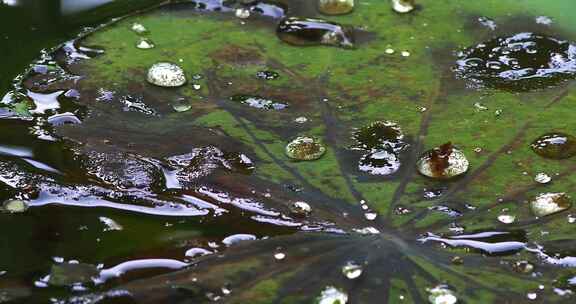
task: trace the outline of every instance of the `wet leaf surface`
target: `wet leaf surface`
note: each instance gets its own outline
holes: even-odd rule
[[[68,303],[91,303],[131,299],[139,303],[201,303],[219,300],[228,303],[313,303],[342,292],[350,303],[421,303],[442,295],[454,296],[464,303],[521,303],[531,299],[545,303],[571,301],[570,270],[575,265],[570,207],[537,217],[529,204],[543,193],[566,193],[568,200],[575,183],[573,147],[534,147],[547,134],[562,134],[571,141],[576,124],[571,108],[576,96],[573,92],[574,23],[557,9],[537,1],[425,2],[410,14],[396,14],[388,1],[358,1],[352,13],[330,18],[331,24],[280,18],[287,16],[325,19],[306,0],[248,3],[232,1],[219,9],[219,0],[164,5],[156,10],[112,22],[53,51],[57,74],[31,68],[13,94],[5,97],[9,119],[0,122],[27,136],[20,139],[5,137],[1,151],[0,176],[3,198],[26,200],[30,208],[22,214],[4,215],[15,221],[19,215],[38,217],[85,207],[108,212],[90,220],[117,237],[97,255],[84,254],[83,264],[106,263],[105,269],[129,269],[74,294],[43,285],[39,275],[32,299],[45,299],[51,294]],[[536,73],[529,80],[507,79],[487,66],[470,70],[460,62],[497,54],[500,61],[509,47],[521,60],[505,67],[512,70],[549,64],[562,71],[562,76]],[[165,88],[147,82],[148,69],[157,62],[170,62],[183,68],[187,82],[180,87]],[[316,139],[312,157],[290,157],[290,142],[302,137]],[[525,48],[512,50],[517,40],[499,38],[532,33],[537,58],[529,61]],[[335,23],[350,26],[344,34],[355,36],[355,48],[339,47],[344,41]],[[155,48],[140,49],[135,46],[143,36],[154,41]],[[277,33],[277,25],[297,27],[288,37]],[[359,277],[342,273],[350,264],[361,269]],[[136,261],[160,257],[152,263],[123,264],[130,258]],[[322,28],[301,34],[297,24]],[[555,22],[543,25],[537,20],[545,13]],[[535,176],[545,172],[552,180],[542,184]],[[134,32],[133,24],[143,24],[147,32]],[[69,228],[68,219],[51,230]],[[498,50],[480,52],[482,43]],[[179,227],[155,231],[140,227]],[[184,101],[190,106],[175,108],[174,103]],[[88,225],[82,217],[73,225]],[[422,171],[422,158],[427,162],[427,171]],[[549,157],[548,153],[561,153],[563,157]],[[45,236],[40,226],[35,233]]]

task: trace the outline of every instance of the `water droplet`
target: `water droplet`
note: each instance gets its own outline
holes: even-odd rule
[[[521,260],[523,261],[517,261],[512,264],[512,269],[516,272],[526,274],[532,273],[534,269],[534,265],[529,262],[525,260]]]
[[[301,116],[302,117],[298,117],[293,121],[300,124],[304,124],[304,123],[308,122],[308,118]]]
[[[295,160],[305,161],[312,160],[317,160],[325,154],[326,150],[324,146],[317,138],[305,136],[300,136],[291,141],[286,147],[285,152],[288,157]]]
[[[99,217],[99,221],[103,224],[105,225],[105,227],[103,231],[120,231],[124,229],[123,226],[118,223],[112,219],[107,217]]]
[[[319,19],[312,19],[291,17],[281,20],[277,28],[277,35],[281,40],[290,44],[300,46],[321,45],[340,46],[338,47],[350,48],[354,47],[354,40],[352,30],[346,26],[331,22]]]
[[[463,152],[457,149],[450,143],[446,143],[446,144],[428,151],[423,154],[417,163],[417,169],[422,175],[433,178],[442,179],[449,179],[463,174],[467,172],[469,165],[469,163]]]
[[[408,57],[412,54],[410,52],[406,51],[402,51],[401,54],[402,57]]]
[[[353,11],[355,3],[355,0],[318,0],[318,9],[322,14],[329,15],[338,15],[347,14]]]
[[[550,182],[552,179],[550,176],[545,173],[539,173],[534,177],[535,182],[542,184],[546,184]]]
[[[373,234],[380,234],[380,232],[377,228],[373,227],[369,226],[371,227],[366,227],[358,229],[354,229],[354,231],[360,234],[368,235]]]
[[[403,14],[404,13],[408,13],[414,10],[415,8],[415,1],[413,0],[391,0],[392,4],[392,7],[395,12]]]
[[[572,214],[569,214],[567,217],[568,223],[573,224],[571,223],[576,223],[576,216]]]
[[[404,141],[404,136],[400,127],[396,123],[388,121],[376,121],[353,132],[352,137],[356,144],[352,146],[352,149],[373,151],[378,150],[390,150],[394,152],[398,152],[404,149],[407,145]]]
[[[8,213],[22,213],[26,211],[29,207],[28,203],[22,200],[8,200],[3,203],[1,208],[0,211]]]
[[[279,261],[282,260],[284,260],[286,258],[286,254],[281,252],[276,253],[274,254],[274,258]]]
[[[520,33],[510,36],[497,38],[470,48],[460,53],[454,69],[457,75],[461,78],[468,80],[469,84],[474,87],[487,87],[512,91],[528,91],[555,86],[565,80],[576,78],[576,46],[566,41],[547,36],[530,33]],[[470,60],[477,62],[486,62],[485,64],[471,65]]]
[[[355,262],[351,261],[342,267],[342,272],[345,277],[349,279],[355,279],[361,276],[363,272],[363,269],[361,265]]]
[[[261,70],[263,71],[259,71],[255,74],[258,79],[269,80],[274,80],[279,78],[280,77],[279,73],[273,71],[267,70]]]
[[[530,300],[536,300],[538,295],[536,294],[538,293],[532,292],[531,292],[527,294],[527,298]]]
[[[479,102],[475,102],[477,103],[474,103],[474,107],[478,112],[488,110],[488,108],[480,103]]]
[[[366,219],[370,221],[371,221],[375,220],[378,214],[374,212],[368,212],[364,214]]]
[[[531,145],[532,150],[539,155],[545,158],[554,159],[566,159],[572,157],[576,154],[576,137],[563,133],[549,133],[540,137],[534,141]]]
[[[553,22],[551,18],[547,16],[539,16],[535,18],[536,23],[538,24],[547,25],[551,25]]]
[[[321,293],[317,301],[318,304],[346,304],[348,301],[348,296],[346,293],[341,290],[337,288],[332,286],[327,286]]]
[[[567,210],[571,207],[571,202],[569,197],[564,193],[545,193],[538,195],[535,199],[530,202],[530,207],[532,211],[535,216],[540,217],[546,216]]]
[[[304,217],[309,216],[312,211],[312,210],[311,206],[307,203],[302,201],[298,201],[291,204],[290,209],[291,214],[296,215],[294,216]]]
[[[372,175],[390,175],[397,172],[401,165],[401,163],[397,155],[384,150],[381,150],[373,152],[364,155],[359,161],[358,167],[360,171],[365,172]]]
[[[250,9],[242,7],[243,8],[237,8],[235,11],[235,16],[238,18],[242,19],[246,19],[250,17],[251,13]]]
[[[475,249],[485,254],[492,255],[506,255],[513,254],[525,249],[527,240],[525,231],[515,230],[513,231],[482,231],[474,233],[470,233],[465,235],[459,234],[452,236],[442,237],[429,233],[426,236],[419,239],[420,242],[425,243],[431,241],[440,243],[446,246],[459,248],[460,247]]]
[[[497,217],[498,221],[504,224],[511,224],[516,220],[516,216],[507,214],[502,214]]]
[[[497,27],[497,25],[495,21],[494,20],[487,17],[479,17],[478,19],[479,23],[488,28],[492,30],[495,30]]]
[[[228,247],[245,241],[252,241],[257,239],[256,236],[249,234],[236,234],[227,237],[223,239],[222,243]]]
[[[452,256],[451,262],[452,264],[457,265],[462,265],[464,261],[462,257],[458,256],[454,256],[453,258]]]
[[[435,304],[454,304],[458,302],[458,299],[453,291],[449,289],[447,285],[439,285],[432,288],[428,288],[427,291],[429,295],[428,299],[430,303]]]
[[[192,104],[191,103],[188,99],[184,98],[179,98],[171,104],[173,109],[177,112],[185,112],[191,109],[192,108]]]
[[[394,54],[395,52],[395,50],[391,48],[387,48],[385,51],[386,54]]]
[[[148,31],[145,26],[139,23],[133,23],[131,26],[131,30],[139,34],[143,34],[148,33]]]
[[[155,47],[155,45],[150,39],[146,38],[140,38],[136,45],[137,48],[140,49],[146,50],[147,49],[151,49]]]
[[[287,103],[283,103],[269,99],[260,96],[244,95],[235,95],[230,98],[230,100],[244,104],[254,108],[260,109],[271,110],[282,110],[288,107]]]
[[[191,248],[185,252],[185,256],[190,258],[194,258],[200,256],[211,254],[212,252],[206,249],[202,248]]]
[[[154,85],[162,87],[178,87],[183,85],[186,83],[186,79],[185,74],[182,68],[175,64],[166,62],[161,62],[153,65],[149,68],[147,78],[148,82]]]

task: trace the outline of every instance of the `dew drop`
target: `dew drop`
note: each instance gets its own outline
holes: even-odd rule
[[[246,19],[250,17],[251,16],[251,12],[250,9],[243,7],[241,8],[237,8],[235,11],[235,16],[238,18],[242,19]]]
[[[542,217],[554,214],[560,212],[564,211],[570,208],[572,204],[570,200],[569,196],[564,193],[543,193],[534,198],[530,203],[530,207],[534,215],[538,217]]]
[[[340,15],[347,14],[353,11],[355,4],[355,0],[318,0],[318,9],[320,13],[327,15]]]
[[[548,174],[544,173],[539,173],[534,177],[535,182],[542,184],[547,184],[547,183],[551,182],[552,179]]]
[[[151,49],[155,47],[155,45],[150,39],[146,38],[140,38],[136,45],[137,48],[140,49],[146,50],[147,49]]]
[[[406,51],[402,51],[401,54],[402,57],[408,57],[412,54],[410,52]]]
[[[131,26],[131,30],[136,33],[140,34],[144,34],[149,32],[148,31],[145,26],[139,23],[133,23]]]
[[[179,98],[171,104],[173,109],[177,112],[185,112],[191,109],[192,108],[192,104],[191,103],[188,99],[184,98]]]
[[[355,262],[351,261],[342,267],[342,272],[345,277],[352,280],[357,278],[361,276],[363,272],[363,269],[361,265]]]
[[[8,200],[3,203],[1,208],[0,211],[7,213],[22,213],[26,211],[29,207],[29,205],[26,201],[20,200]]]
[[[312,210],[311,206],[307,203],[302,201],[298,201],[291,204],[290,209],[290,213],[295,216],[302,217],[304,217],[309,216],[312,211]]]
[[[346,304],[348,301],[348,296],[346,293],[341,290],[337,288],[332,286],[327,286],[321,293],[317,301],[318,304]]]
[[[308,118],[307,118],[303,116],[299,117],[298,116],[295,120],[294,118],[294,122],[295,122],[299,124],[303,124],[307,122],[308,122]]]
[[[435,287],[427,289],[429,295],[428,299],[431,304],[454,304],[458,302],[458,299],[453,291],[449,289],[447,285],[439,285]]]
[[[387,48],[385,51],[386,54],[390,54],[390,55],[395,53],[395,50],[391,48]]]
[[[378,214],[374,212],[368,212],[364,214],[366,219],[370,221],[371,221],[375,220]]]
[[[515,222],[516,218],[516,216],[507,214],[502,214],[497,217],[498,221],[504,224],[511,224]]]
[[[520,273],[527,274],[532,273],[534,269],[534,265],[527,261],[523,260],[521,261],[517,261],[512,264],[512,268],[515,272]]]
[[[534,141],[531,145],[532,150],[539,155],[545,158],[554,159],[566,159],[572,157],[576,154],[576,137],[563,133],[549,133],[540,137]]]
[[[281,252],[279,252],[274,254],[274,259],[276,259],[278,261],[284,260],[286,258],[286,254]]]
[[[326,150],[324,146],[317,138],[306,136],[300,136],[291,141],[286,147],[285,152],[288,157],[295,160],[305,161],[316,160],[320,158],[325,154]]]
[[[148,82],[154,85],[162,87],[178,87],[183,85],[186,83],[186,79],[185,74],[182,68],[175,64],[166,62],[161,62],[153,65],[149,68],[147,78]]]
[[[274,80],[279,78],[280,77],[279,73],[273,71],[267,70],[261,70],[263,71],[258,71],[256,74],[256,78],[264,80]]]
[[[415,8],[415,1],[413,0],[391,0],[393,10],[398,13],[405,14],[403,13],[408,13],[414,10]]]
[[[463,152],[457,149],[450,143],[446,143],[446,144],[428,151],[423,154],[417,163],[417,168],[420,173],[425,176],[438,179],[447,179],[462,175],[468,171],[469,163]]]
[[[280,21],[276,32],[278,37],[283,41],[293,45],[300,46],[325,45],[336,46],[346,48],[354,48],[354,40],[352,30],[346,26],[331,22],[319,19],[314,19],[290,17]]]

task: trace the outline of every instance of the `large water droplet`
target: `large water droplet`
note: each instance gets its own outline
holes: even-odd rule
[[[404,136],[400,127],[396,123],[388,121],[377,121],[354,131],[352,135],[353,140],[357,143],[351,147],[358,150],[366,150],[370,151],[375,150],[391,150],[395,152],[398,152],[405,148],[407,144],[404,141]]]
[[[538,195],[535,199],[530,202],[530,207],[535,216],[541,217],[553,214],[567,210],[571,207],[571,202],[569,197],[564,193],[545,193]]]
[[[186,79],[185,74],[182,68],[175,64],[166,62],[161,62],[153,65],[149,68],[147,78],[148,82],[155,85],[163,87],[178,87],[183,85],[186,83]]]
[[[318,159],[323,156],[327,149],[324,146],[317,138],[305,136],[300,136],[291,141],[286,147],[285,152],[288,157],[295,160],[299,160],[303,161],[314,160]]]
[[[442,179],[449,179],[463,174],[467,172],[469,165],[469,163],[463,152],[455,148],[450,142],[441,146],[425,152],[417,162],[417,168],[420,173],[428,177]]]
[[[515,91],[527,91],[554,86],[565,80],[576,78],[576,46],[566,41],[551,37],[530,33],[519,33],[512,36],[497,38],[470,48],[460,54],[454,70],[458,76],[469,81],[470,85],[477,87],[487,87]],[[471,59],[477,64],[470,64]]]
[[[355,0],[318,0],[318,9],[322,14],[329,15],[339,15],[351,13],[354,8]]]
[[[531,145],[532,150],[539,155],[546,158],[553,159],[564,159],[572,157],[576,154],[576,137],[568,134],[562,133],[549,133],[540,137],[534,141]]]
[[[300,46],[323,45],[337,46],[347,48],[354,47],[354,40],[352,30],[346,26],[331,22],[319,19],[314,19],[290,17],[282,20],[277,27],[277,36],[282,40],[290,44]]]

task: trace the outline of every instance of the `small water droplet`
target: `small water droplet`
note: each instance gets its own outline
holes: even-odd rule
[[[307,118],[303,116],[299,117],[298,117],[293,121],[300,124],[304,124],[304,123],[308,122],[308,118]]]
[[[3,203],[1,209],[0,207],[0,211],[7,213],[22,213],[26,211],[29,207],[29,204],[25,201],[21,200],[17,200],[13,199],[15,200],[8,200]]]
[[[554,22],[553,21],[550,17],[546,16],[539,16],[535,18],[535,20],[537,24],[546,25],[550,25]]]
[[[387,48],[386,50],[385,48],[385,53],[388,54],[394,54],[395,52],[395,50],[391,48]]]
[[[250,9],[242,7],[243,8],[237,8],[235,11],[235,16],[238,18],[242,19],[246,19],[250,17],[251,13]]]
[[[144,49],[142,50],[151,49],[155,47],[155,45],[150,39],[146,38],[140,38],[137,43],[136,46],[138,49]]]
[[[402,57],[408,57],[412,54],[410,52],[406,51],[402,51],[401,54]]]
[[[355,0],[318,0],[318,9],[320,13],[327,15],[339,15],[351,13],[354,8]]]
[[[342,267],[342,272],[345,277],[349,279],[355,279],[361,276],[363,272],[363,269],[361,265],[355,262],[351,261]]]
[[[568,223],[576,223],[576,216],[572,214],[569,214],[567,217]]]
[[[266,110],[283,110],[289,106],[285,103],[279,102],[259,96],[255,95],[235,95],[230,98],[230,100],[244,104],[254,108]]]
[[[569,196],[564,193],[543,193],[538,195],[535,199],[530,202],[531,209],[535,216],[540,217],[546,216],[560,212],[564,211],[570,208],[572,204]]]
[[[515,272],[527,274],[532,273],[534,269],[534,265],[527,261],[523,260],[521,261],[517,261],[512,264],[512,268]]]
[[[172,103],[172,108],[177,112],[185,112],[191,109],[192,108],[192,104],[191,103],[188,99],[184,98],[180,98],[178,99]]]
[[[148,31],[145,26],[139,23],[133,23],[131,26],[131,30],[139,34],[143,34],[148,33]]]
[[[256,74],[256,78],[266,80],[274,80],[279,78],[280,76],[280,74],[276,72],[268,70],[261,70],[263,71],[258,71]]]
[[[277,261],[284,260],[286,258],[286,254],[281,252],[279,252],[274,254],[274,259],[279,260]]]
[[[533,292],[531,292],[527,294],[527,298],[530,300],[536,300],[538,296],[537,293]]]
[[[511,224],[515,222],[516,218],[516,216],[507,214],[502,214],[497,217],[498,221],[504,224]]]
[[[458,256],[454,256],[453,258],[452,256],[451,262],[452,264],[457,265],[462,265],[464,261],[462,257]]]
[[[297,201],[299,202],[294,202],[290,207],[290,211],[293,215],[301,217],[305,217],[309,215],[312,211],[312,210],[311,206],[307,203],[302,201]]]
[[[348,301],[348,296],[346,293],[341,290],[337,288],[332,286],[327,286],[321,293],[317,301],[318,304],[346,304]]]
[[[429,295],[428,299],[431,304],[454,304],[458,302],[458,299],[453,291],[449,289],[447,285],[439,285],[433,288],[428,288],[427,291]]]
[[[364,214],[366,219],[370,221],[371,221],[375,220],[378,214],[374,212],[368,212]]]
[[[535,176],[534,180],[538,183],[542,184],[546,184],[550,182],[552,179],[550,176],[545,173],[539,173]]]
[[[320,158],[325,154],[326,150],[324,146],[317,138],[306,136],[300,136],[291,141],[286,147],[285,152],[288,157],[295,160],[306,161],[312,160],[316,160]]]
[[[415,1],[413,0],[391,0],[393,10],[398,13],[405,14],[403,13],[408,13],[414,10],[415,8]]]

